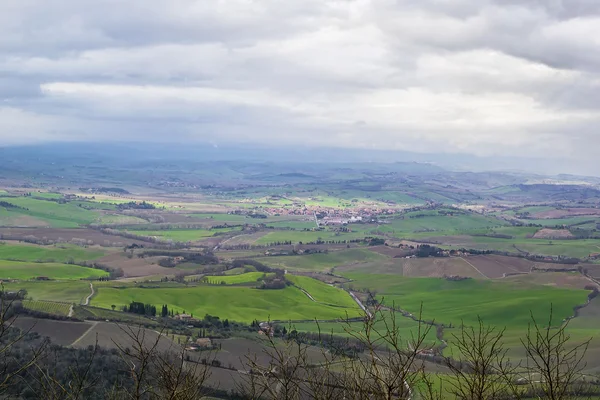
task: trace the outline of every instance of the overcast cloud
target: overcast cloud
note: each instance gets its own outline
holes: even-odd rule
[[[479,155],[549,156],[573,160],[583,167],[592,166],[600,140],[596,127],[600,121],[600,2],[596,0],[202,0],[4,0],[0,2],[0,141],[7,145],[53,141],[112,140],[198,141],[329,146],[410,150],[422,152],[464,152]]]

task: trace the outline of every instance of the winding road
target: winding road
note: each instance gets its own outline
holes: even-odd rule
[[[90,281],[90,284],[91,294],[87,296],[83,305],[88,306],[91,299],[95,293],[95,291],[92,283]]]

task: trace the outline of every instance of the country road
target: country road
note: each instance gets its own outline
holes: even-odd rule
[[[94,288],[92,283],[90,281],[90,284],[91,294],[87,296],[85,301],[83,305],[88,306],[91,299],[95,293]]]
[[[349,291],[348,292],[353,299],[359,306],[368,316],[370,318],[372,318],[372,314],[371,313],[363,304],[357,296],[353,293]]]

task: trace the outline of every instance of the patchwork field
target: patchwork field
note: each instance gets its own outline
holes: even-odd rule
[[[407,277],[438,277],[453,276],[468,277],[478,279],[492,279],[501,278],[507,275],[519,273],[528,273],[536,263],[523,258],[494,255],[477,255],[475,256],[431,258],[385,258],[375,261],[343,265],[335,268],[336,273],[343,274],[350,272],[401,275]],[[566,267],[561,264],[552,264],[557,268]]]
[[[341,241],[346,240],[361,239],[369,235],[366,235],[362,232],[338,232],[330,230],[320,231],[304,231],[282,230],[270,232],[256,240],[255,244],[264,245],[280,242],[303,243],[315,242],[319,240],[326,241]]]
[[[322,253],[294,256],[272,256],[257,258],[256,260],[273,267],[284,268],[293,271],[328,271],[337,266],[351,264],[373,261],[373,262],[386,260],[387,257],[367,249],[347,249],[349,250],[331,251],[327,253]]]
[[[84,228],[72,229],[66,229],[50,228],[41,230],[34,228],[0,228],[0,234],[4,240],[12,239],[19,240],[31,238],[41,240],[45,239],[54,241],[58,243],[77,242],[82,242],[88,245],[98,245],[108,247],[122,247],[127,245],[136,244],[140,245],[145,243],[137,240],[114,235],[108,235],[96,230]]]
[[[532,217],[541,219],[550,218],[559,218],[576,216],[589,215],[600,215],[600,209],[596,208],[568,208],[560,209],[548,208],[550,209],[538,210],[532,213]]]

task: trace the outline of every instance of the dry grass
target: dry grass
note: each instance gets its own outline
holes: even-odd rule
[[[565,229],[550,229],[544,228],[536,232],[533,236],[534,239],[562,239],[575,237],[569,230]]]

